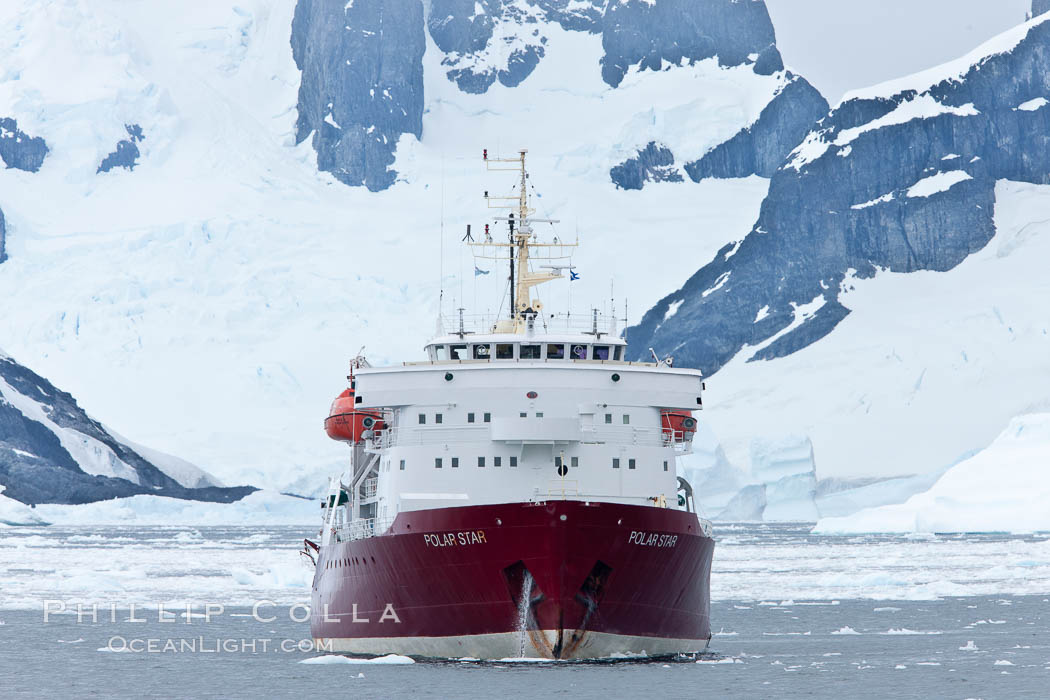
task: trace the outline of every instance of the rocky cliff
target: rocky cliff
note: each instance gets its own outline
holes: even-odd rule
[[[785,356],[826,336],[850,312],[838,299],[854,278],[869,278],[880,270],[902,272],[950,270],[987,243],[994,233],[995,183],[1000,179],[1046,184],[1050,179],[1050,24],[1045,15],[1001,37],[972,56],[941,69],[850,96],[816,125],[774,174],[758,220],[744,240],[725,246],[677,291],[660,301],[629,334],[632,358],[645,358],[649,347],[712,373],[747,346],[752,361]]]
[[[390,187],[397,175],[391,167],[398,141],[403,134],[422,136],[424,26],[421,0],[298,0],[291,30],[293,57],[302,74],[298,100],[297,143],[311,137],[319,169],[330,173],[348,185],[363,185],[374,191]]]
[[[147,459],[84,412],[71,395],[58,389],[45,379],[0,353],[0,481],[6,496],[25,503],[84,503],[139,494],[149,494],[204,501],[233,502],[256,490],[252,487],[216,487],[188,488]]]

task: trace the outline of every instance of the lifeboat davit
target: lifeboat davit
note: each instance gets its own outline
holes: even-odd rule
[[[337,396],[331,405],[329,415],[324,422],[325,430],[330,439],[352,443],[361,442],[364,432],[384,430],[385,426],[380,413],[355,409],[354,389],[347,389]]]
[[[697,422],[690,411],[674,411],[664,410],[662,413],[662,428],[664,435],[674,440],[682,440],[691,441],[697,429]]]

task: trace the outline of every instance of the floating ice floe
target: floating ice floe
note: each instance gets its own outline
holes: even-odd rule
[[[311,665],[354,664],[397,665],[412,664],[416,662],[409,657],[401,655],[393,654],[372,658],[356,658],[335,654],[307,658],[298,663]]]

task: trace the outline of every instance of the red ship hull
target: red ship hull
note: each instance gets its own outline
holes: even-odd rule
[[[554,501],[540,504],[520,503],[450,508],[400,513],[387,534],[322,547],[313,583],[311,631],[321,648],[350,653],[395,653],[431,657],[507,658],[520,656],[558,659],[607,657],[623,654],[661,655],[702,651],[710,641],[710,574],[714,541],[702,533],[696,514],[664,508],[574,501]]]

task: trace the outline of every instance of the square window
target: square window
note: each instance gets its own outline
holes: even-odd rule
[[[610,346],[593,346],[591,359],[598,360],[606,360],[610,359]]]
[[[489,359],[489,347],[486,343],[485,345],[477,345],[473,346],[473,355],[474,359]]]
[[[518,466],[517,461],[517,456],[510,456],[510,461],[509,466],[512,467],[516,467]]]
[[[467,350],[467,345],[450,345],[450,355],[452,360],[464,360],[468,359]]]
[[[485,457],[483,456],[479,456],[478,459],[478,467],[485,467]]]
[[[487,412],[483,414],[483,422],[487,423],[491,422],[491,413]]]
[[[496,344],[496,359],[513,359],[514,353],[513,355],[514,344]]]
[[[442,468],[442,458],[438,457],[439,458],[435,458],[435,468]]]
[[[565,359],[565,346],[561,344],[548,344],[546,353],[547,359]]]
[[[623,424],[626,425],[630,424],[630,418],[629,414],[623,414],[622,419]]]
[[[400,471],[404,471],[406,467],[406,461],[402,459],[401,461],[400,459]]]
[[[666,473],[668,470],[668,462],[669,461],[665,460],[663,462],[663,469]]]
[[[586,359],[587,355],[587,346],[583,345],[573,345],[571,352],[571,358],[575,360],[582,360]]]
[[[426,415],[424,414],[419,414],[418,419],[418,423],[422,425],[427,423],[426,422]]]
[[[436,357],[437,361],[446,361],[448,358],[448,346],[442,345],[436,346]]]
[[[499,456],[495,456],[493,460],[493,466],[496,467],[501,467],[502,465],[502,458]]]
[[[614,357],[616,361],[622,360],[623,347],[618,345],[615,349],[615,353]]]
[[[475,414],[471,412],[470,411],[467,415],[467,422],[470,423],[474,423],[475,421]]]
[[[519,355],[520,359],[540,359],[540,353],[541,345],[526,345],[522,344],[519,349]]]
[[[458,457],[455,457],[451,458],[451,467],[454,468],[458,468],[459,466],[459,459]]]
[[[541,418],[544,416],[543,412],[538,412],[534,415],[536,415],[536,418]]]
[[[611,424],[612,422],[612,414],[605,414],[605,423],[607,424]]]
[[[527,417],[527,413],[525,412],[520,412],[520,414],[519,414],[521,418],[525,418]]]
[[[578,457],[574,456],[573,456],[570,463],[572,467],[577,467],[579,466]]]
[[[440,413],[436,413],[435,416],[435,423],[438,424],[442,424],[443,422],[443,415]]]
[[[629,464],[628,469],[632,470],[636,469],[636,461],[633,457],[629,459]]]
[[[612,461],[612,466],[615,470],[620,468],[620,459],[618,458],[613,458]]]
[[[554,458],[555,466],[560,468],[562,465],[562,459],[559,455]]]

